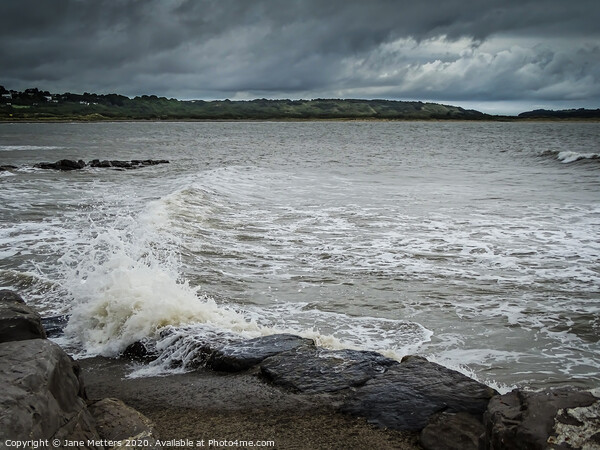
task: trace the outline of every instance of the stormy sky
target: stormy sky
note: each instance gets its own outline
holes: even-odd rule
[[[442,102],[488,112],[510,114],[537,108],[600,108],[600,3],[596,0],[363,0],[2,0],[0,7],[0,84],[18,91],[32,86],[53,92],[74,92],[119,93],[130,96],[152,94],[180,99],[329,98],[377,98]]]

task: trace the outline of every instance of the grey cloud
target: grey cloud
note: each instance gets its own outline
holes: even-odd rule
[[[183,98],[234,97],[237,93],[289,97],[344,94],[365,97],[372,93],[398,98],[507,98],[513,96],[560,96],[571,86],[578,93],[583,87],[596,97],[599,69],[592,49],[600,45],[600,30],[597,25],[600,9],[596,1],[530,0],[487,1],[475,0],[403,1],[289,0],[92,0],[4,0],[0,23],[0,83],[15,89],[34,85],[51,90],[118,92],[130,95],[153,93]],[[493,52],[488,44],[499,46]]]

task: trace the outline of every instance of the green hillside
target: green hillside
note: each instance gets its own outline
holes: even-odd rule
[[[248,101],[207,101],[197,100],[187,101],[147,95],[131,98],[116,94],[103,95],[86,93],[82,94],[53,94],[33,88],[22,92],[8,91],[0,86],[0,120],[176,120],[272,120],[299,119],[337,119],[442,120],[452,119],[456,120],[489,119],[493,117],[477,111],[464,109],[459,107],[433,103],[378,100],[357,100],[325,99],[303,100],[274,100],[260,99]]]

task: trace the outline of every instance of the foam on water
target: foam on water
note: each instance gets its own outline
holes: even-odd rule
[[[21,133],[5,143],[55,145],[47,160],[73,157],[68,149],[83,148],[81,157],[137,158],[142,147],[173,162],[157,170],[62,173],[30,168],[46,148],[3,149],[6,162],[23,167],[0,179],[0,286],[17,289],[47,314],[73,312],[66,339],[81,353],[115,355],[134,340],[152,339],[162,354],[147,371],[187,370],[202,361],[202,346],[279,332],[300,334],[328,347],[376,350],[395,358],[414,352],[454,367],[464,366],[487,382],[544,384],[565,381],[591,384],[598,381],[600,258],[598,190],[598,124],[358,124],[352,123],[286,124],[154,124],[49,125],[37,136],[33,125],[10,126]]]
[[[569,164],[578,161],[589,161],[600,160],[600,153],[588,152],[577,151],[569,150],[546,150],[541,152],[541,156],[550,156],[561,162],[565,164]]]
[[[406,355],[416,353],[422,344],[429,341],[433,333],[417,323],[403,320],[397,320],[374,317],[355,317],[339,313],[320,310],[313,305],[306,303],[279,303],[267,308],[248,308],[252,313],[257,323],[286,332],[297,334],[315,340],[317,344],[329,348],[341,349],[345,348],[378,351],[388,356],[398,360]]]
[[[50,150],[59,149],[62,147],[54,146],[50,146],[28,145],[0,145],[0,151],[29,151]]]
[[[97,229],[94,237],[85,248],[67,253],[59,260],[65,267],[64,286],[68,288],[75,300],[66,334],[82,343],[87,354],[118,355],[127,345],[145,338],[156,339],[162,329],[168,326],[180,326],[196,323],[211,323],[233,332],[241,333],[260,334],[260,328],[256,323],[247,320],[233,309],[217,305],[211,298],[198,296],[197,291],[180,278],[176,270],[176,256],[158,242],[152,240],[147,230],[138,233],[134,231],[137,223],[130,217],[124,220],[131,222],[124,228]]]
[[[600,159],[600,154],[596,153],[590,153],[582,154],[577,152],[571,151],[563,151],[558,153],[557,157],[561,162],[566,163],[570,163],[581,160],[585,160]]]

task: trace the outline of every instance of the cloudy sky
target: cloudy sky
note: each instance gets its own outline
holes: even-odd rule
[[[600,2],[594,0],[155,0],[2,0],[0,8],[0,84],[18,91],[32,86],[53,92],[74,92],[119,93],[130,96],[153,94],[181,99],[326,98],[378,98],[442,102],[488,112],[510,114],[537,108],[600,107]]]

